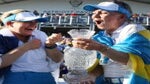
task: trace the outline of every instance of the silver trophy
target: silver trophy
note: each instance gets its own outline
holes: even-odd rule
[[[69,70],[69,73],[63,76],[66,82],[70,84],[80,84],[80,79],[86,76],[87,74],[87,69],[92,66],[95,62],[97,58],[96,55],[96,51],[87,50],[71,47],[67,47],[64,51],[64,57],[65,63]],[[68,33],[72,36],[70,37],[75,38],[81,37],[79,38],[85,38],[89,39],[95,32],[87,29],[82,29],[78,30],[72,29],[74,30],[70,30]]]

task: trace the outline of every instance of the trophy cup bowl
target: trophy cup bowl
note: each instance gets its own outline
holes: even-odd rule
[[[96,51],[87,50],[71,47],[69,47],[65,49],[64,52],[64,56],[65,64],[68,68],[69,70],[68,74],[64,75],[64,78],[67,83],[72,84],[80,84],[80,78],[87,76],[87,69],[92,66],[95,62],[97,58]],[[72,36],[70,37],[75,38],[81,37],[79,38],[85,38],[89,39],[95,32],[90,30],[84,29],[78,30],[72,29],[74,30],[70,30],[68,33]]]

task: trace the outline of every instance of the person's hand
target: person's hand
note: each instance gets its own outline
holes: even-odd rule
[[[52,35],[48,37],[45,43],[47,45],[52,45],[56,43],[57,42],[59,42],[63,40],[63,38],[61,34],[59,33],[60,34],[53,33]]]
[[[72,42],[73,46],[74,47],[88,50],[97,50],[95,48],[100,44],[95,41],[91,39],[77,38],[75,38],[75,40],[74,38]]]
[[[81,77],[80,84],[95,84],[95,77],[94,77],[90,75],[87,76],[82,78]]]
[[[72,44],[72,39],[70,38],[64,38],[60,43],[60,44],[69,45],[71,46]]]
[[[37,39],[34,39],[24,44],[24,46],[28,48],[29,50],[33,49],[37,49],[38,48],[41,46],[41,40]]]

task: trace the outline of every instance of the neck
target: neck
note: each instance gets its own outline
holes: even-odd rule
[[[12,33],[20,40],[24,42],[27,42],[29,40],[30,36],[27,36],[19,34],[15,32]]]
[[[119,22],[121,23],[117,25],[113,28],[110,28],[106,29],[106,33],[110,35],[111,36],[113,32],[123,25],[124,24],[128,22]]]

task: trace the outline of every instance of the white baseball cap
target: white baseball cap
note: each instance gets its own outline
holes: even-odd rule
[[[118,12],[126,15],[128,19],[129,18],[131,17],[131,13],[126,9],[124,7],[120,6],[117,4],[113,2],[102,2],[96,5],[90,5],[92,4],[86,5],[84,6],[83,9],[89,11],[93,11],[99,9],[105,10],[108,11],[113,11],[111,12],[115,11],[113,12]]]

